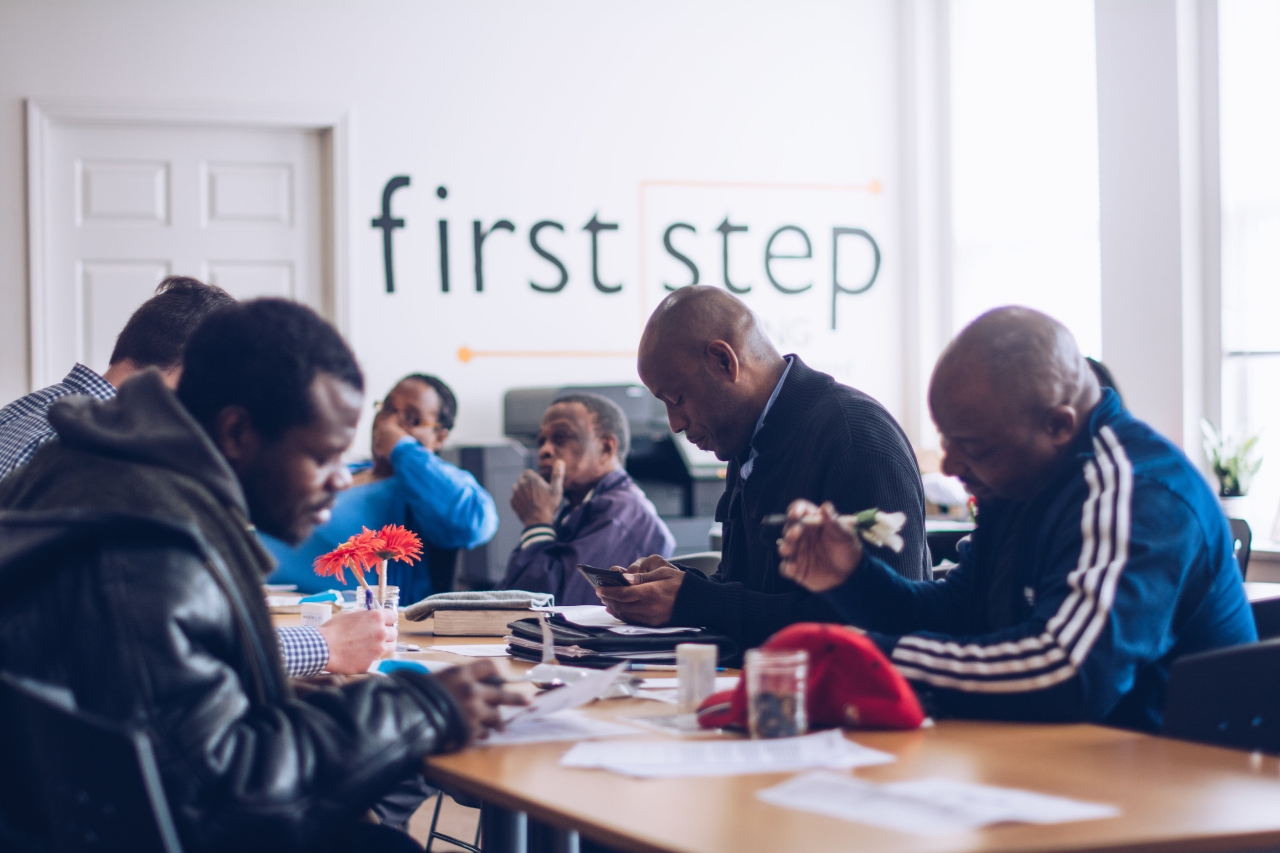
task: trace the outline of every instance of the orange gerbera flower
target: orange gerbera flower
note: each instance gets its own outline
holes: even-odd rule
[[[420,538],[414,533],[399,525],[386,525],[376,534],[379,544],[375,551],[377,558],[381,560],[393,560],[411,563],[419,559],[422,552],[422,546]]]
[[[344,568],[351,567],[356,572],[363,574],[363,570],[361,549],[354,541],[353,537],[346,542],[341,544],[331,551],[316,558],[313,564],[314,569],[319,576],[335,576],[340,583],[346,584]]]
[[[376,567],[381,560],[395,560],[410,563],[420,558],[422,551],[421,541],[416,534],[399,525],[388,525],[377,531],[365,528],[331,551],[316,558],[313,565],[317,574],[321,576],[332,576],[345,584],[345,568],[350,568],[362,579],[365,572]]]
[[[378,556],[384,547],[384,543],[379,531],[370,530],[366,526],[361,533],[355,535],[349,540],[356,545],[363,564],[366,568],[373,568],[382,557]]]

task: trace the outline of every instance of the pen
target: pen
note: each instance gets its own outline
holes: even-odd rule
[[[629,663],[627,667],[627,671],[650,671],[673,672],[678,671],[677,665],[665,665],[637,663]],[[727,669],[723,667],[717,667],[716,672],[723,672]]]

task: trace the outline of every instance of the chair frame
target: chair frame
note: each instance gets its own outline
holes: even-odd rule
[[[443,790],[438,793],[424,853],[431,853],[433,841],[438,839],[457,846],[471,853],[482,853],[480,845],[481,837],[481,825],[478,821],[474,843],[469,843],[436,830],[444,798],[446,794]]]
[[[163,787],[158,766],[151,742],[146,733],[135,727],[121,725],[76,707],[74,697],[66,690],[0,670],[0,690],[9,695],[5,702],[13,701],[17,721],[29,743],[37,744],[41,739],[33,725],[38,716],[46,720],[58,717],[107,737],[114,737],[129,744],[136,759],[136,767],[150,813],[154,821],[154,840],[165,853],[182,853],[182,848]],[[36,779],[30,780],[39,790],[38,798],[53,831],[50,840],[54,851],[79,851],[83,845],[67,838],[64,816],[59,812],[53,796],[54,791],[61,791],[65,795],[66,782],[46,775],[44,770],[33,762]],[[86,796],[82,791],[77,796]]]

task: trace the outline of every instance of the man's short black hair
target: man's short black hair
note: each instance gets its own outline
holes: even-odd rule
[[[1094,374],[1101,388],[1110,388],[1114,391],[1122,406],[1124,405],[1123,397],[1111,371],[1104,363],[1091,357],[1086,356],[1086,361]]]
[[[430,374],[414,373],[405,377],[399,381],[415,380],[426,384],[436,392],[440,401],[439,411],[437,417],[437,424],[441,429],[452,430],[457,412],[457,400],[451,388],[439,378]]]
[[[592,416],[597,437],[613,436],[617,443],[616,456],[620,462],[624,461],[630,449],[630,439],[629,424],[625,414],[618,404],[607,398],[597,394],[581,392],[569,392],[557,396],[552,405],[560,403],[581,403]]]
[[[279,438],[291,427],[309,424],[314,417],[309,390],[317,373],[327,373],[363,392],[363,377],[355,357],[337,331],[310,308],[288,300],[267,298],[232,304],[212,312],[191,337],[184,353],[184,368],[176,395],[211,436],[218,414],[229,405],[244,406],[256,428],[268,442]]]
[[[194,331],[211,312],[236,300],[221,288],[184,276],[168,276],[156,287],[155,295],[142,304],[132,315],[118,336],[109,361],[112,366],[127,359],[142,367],[154,366],[166,371],[181,364],[183,349]]]

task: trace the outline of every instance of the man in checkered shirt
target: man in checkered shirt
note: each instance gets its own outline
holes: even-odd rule
[[[62,381],[18,399],[0,409],[0,479],[29,462],[43,444],[56,436],[47,416],[50,406],[61,397],[77,394],[104,401],[114,398],[118,387],[135,374],[152,366],[160,371],[168,388],[176,389],[182,371],[182,350],[193,331],[211,311],[235,301],[227,292],[189,277],[171,276],[160,282],[155,295],[135,311],[118,337],[105,375],[78,363]],[[278,636],[288,676],[311,676],[324,670],[344,674],[363,672],[381,654],[384,638],[348,614],[341,614],[321,628],[300,627],[279,629]]]

